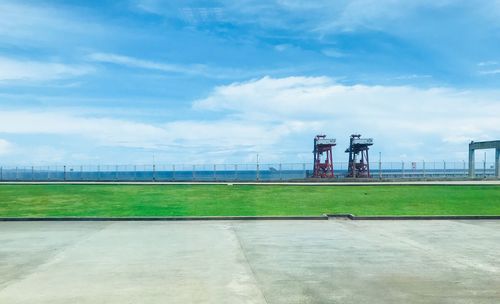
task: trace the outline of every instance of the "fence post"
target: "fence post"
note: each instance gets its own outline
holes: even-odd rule
[[[193,165],[192,172],[192,180],[194,181],[196,179],[195,170],[196,165]]]
[[[381,162],[379,160],[378,165],[378,177],[380,181],[382,178],[381,166]]]
[[[3,167],[0,166],[0,181],[4,180],[3,179]]]
[[[34,178],[34,166],[31,166],[31,179],[33,182]]]
[[[66,181],[66,165],[64,165],[63,168],[63,180]]]
[[[307,178],[306,165],[305,163],[301,164],[304,166],[302,166],[304,178]]]
[[[443,161],[444,175],[445,178],[447,176],[446,161]]]
[[[213,176],[215,182],[217,180],[216,173],[216,164],[214,164],[213,167]]]
[[[236,164],[234,165],[235,177],[236,182],[238,179],[238,165]]]
[[[175,169],[176,171],[175,165],[172,165],[172,180],[175,181]]]
[[[50,181],[50,166],[47,166],[47,180]]]
[[[486,178],[486,160],[483,160],[483,177]]]
[[[402,161],[402,168],[401,166],[402,170],[402,178],[406,177],[405,176],[404,161]]]
[[[153,174],[152,179],[153,177],[153,182],[157,181],[156,180],[156,166],[154,163],[152,169],[153,167]]]
[[[281,182],[283,180],[282,175],[282,165],[280,162],[279,167],[279,178]]]
[[[259,173],[259,168],[260,170],[259,165],[257,162],[256,171],[256,181],[259,181],[260,178]]]
[[[425,179],[426,175],[425,162],[425,161],[424,159],[423,164],[423,176]]]

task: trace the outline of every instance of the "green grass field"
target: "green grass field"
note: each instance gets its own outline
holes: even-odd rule
[[[236,216],[271,215],[279,216],[294,215],[320,215],[326,213],[351,213],[357,215],[500,215],[500,186],[313,186],[195,185],[0,185],[0,217],[96,216],[108,216],[112,217],[129,216]]]

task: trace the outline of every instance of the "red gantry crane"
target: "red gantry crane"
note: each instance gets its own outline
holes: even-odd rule
[[[368,178],[370,177],[369,158],[368,154],[369,146],[373,145],[373,138],[361,138],[361,134],[353,134],[350,138],[350,147],[344,152],[349,153],[349,157],[348,172],[347,177],[356,178],[361,177]]]
[[[326,138],[326,135],[317,135],[314,139],[314,161],[313,176],[311,177],[318,178],[334,178],[333,161],[332,150],[336,143],[336,139],[332,139]]]

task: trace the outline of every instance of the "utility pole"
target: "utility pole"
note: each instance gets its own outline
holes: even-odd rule
[[[379,179],[382,179],[381,162],[381,152],[379,152]]]
[[[259,181],[259,177],[260,179],[259,174],[259,155],[257,152],[256,161],[257,163],[256,168],[256,180]]]
[[[486,178],[486,152],[484,152],[483,167],[483,177]]]

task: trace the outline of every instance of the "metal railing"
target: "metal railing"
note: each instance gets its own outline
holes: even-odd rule
[[[271,164],[244,164],[166,165],[75,165],[41,166],[0,166],[0,181],[284,181],[303,180],[312,176],[312,163],[273,163]],[[386,179],[397,179],[420,178],[424,179],[443,178],[468,178],[468,165],[465,161],[459,162],[421,162],[374,162],[370,163],[371,174],[372,178]],[[491,162],[476,162],[475,167],[476,178],[495,178],[495,164]],[[336,162],[334,165],[335,179],[341,179],[346,177],[348,166],[348,162]]]

